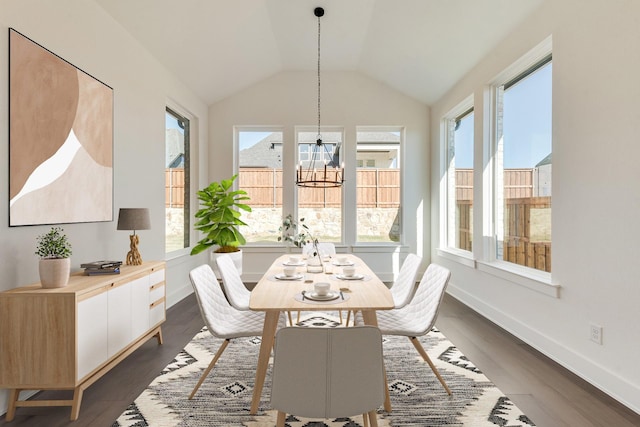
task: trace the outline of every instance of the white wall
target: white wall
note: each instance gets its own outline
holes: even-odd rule
[[[8,28],[12,27],[83,70],[114,88],[114,222],[62,225],[73,247],[72,268],[79,269],[80,263],[100,259],[123,259],[129,249],[128,231],[115,231],[119,207],[150,207],[152,230],[139,232],[141,254],[145,260],[161,260],[165,259],[164,244],[164,169],[165,107],[169,101],[195,116],[193,145],[197,179],[206,175],[206,145],[208,129],[207,106],[171,75],[96,4],[81,0],[3,0],[0,9],[0,152],[0,195],[4,208],[0,209],[0,291],[38,282],[38,259],[35,255],[35,237],[48,230],[50,226],[8,227],[8,102],[6,89],[8,85]],[[167,283],[168,305],[173,304],[191,291],[187,271],[205,258],[184,256],[168,262]],[[6,394],[0,390],[0,413],[4,412]],[[205,154],[199,162],[198,152]]]
[[[561,2],[549,0],[439,101],[432,108],[432,240],[425,236],[425,245],[433,245],[433,259],[452,269],[450,293],[636,411],[640,413],[640,372],[637,368],[640,350],[638,259],[640,196],[640,170],[637,165],[640,154],[640,113],[638,107],[640,96],[640,56],[636,54],[640,41],[640,3],[632,0],[591,1],[567,0]],[[442,172],[438,170],[440,154],[438,123],[446,112],[471,94],[475,94],[476,128],[476,201],[482,196],[482,133],[479,124],[487,113],[482,103],[484,86],[504,69],[549,35],[553,36],[553,142],[552,283],[560,286],[559,296],[555,297],[518,285],[508,277],[498,277],[436,254],[439,237],[439,189]],[[589,341],[590,322],[603,326],[603,346]],[[482,241],[481,205],[476,207],[474,243]]]
[[[356,156],[355,149],[356,126],[372,126],[377,125],[404,126],[406,130],[402,188],[404,195],[402,208],[406,247],[403,251],[417,251],[428,258],[424,253],[423,240],[416,237],[424,231],[428,242],[429,228],[422,224],[429,224],[428,192],[429,174],[426,167],[429,157],[429,128],[428,124],[429,110],[427,106],[359,73],[353,72],[326,72],[322,71],[322,126],[344,126],[347,170],[345,189],[345,198],[355,200],[355,171],[347,165],[355,165]],[[253,86],[211,106],[209,110],[210,138],[211,145],[209,155],[210,168],[209,178],[216,181],[230,176],[234,173],[233,156],[233,127],[254,125],[282,126],[284,131],[283,166],[291,168],[295,164],[294,139],[294,126],[317,126],[317,77],[315,72],[281,72]],[[249,248],[245,249],[244,280],[256,280],[284,248]],[[350,247],[341,250],[353,251],[373,265],[384,280],[392,280],[399,258],[395,257],[395,266],[385,252],[394,248]],[[284,183],[284,213],[293,212],[293,200],[287,197],[295,192],[293,174]],[[355,215],[348,211],[344,218],[345,227],[355,227]]]

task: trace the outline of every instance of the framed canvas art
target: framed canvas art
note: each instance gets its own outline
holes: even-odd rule
[[[9,226],[109,221],[113,221],[113,89],[10,27],[9,39]]]

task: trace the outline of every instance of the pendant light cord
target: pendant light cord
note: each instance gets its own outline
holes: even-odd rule
[[[320,22],[321,16],[318,16],[318,53],[317,68],[318,90],[318,96],[317,94],[318,103],[317,107],[318,111],[318,128],[317,137],[320,142],[322,141],[321,132],[321,80],[320,71],[321,49],[321,42],[320,44],[321,37],[321,24]]]

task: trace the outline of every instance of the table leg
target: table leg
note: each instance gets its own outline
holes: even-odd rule
[[[266,375],[269,360],[274,343],[274,339],[278,323],[280,312],[276,310],[265,312],[265,318],[257,367],[250,414],[256,414],[258,409]]]
[[[363,320],[365,325],[378,326],[376,313],[375,310],[362,310]],[[386,368],[384,368],[384,383],[385,395],[384,408],[386,412],[391,412],[392,410],[390,399],[388,384],[386,372]]]

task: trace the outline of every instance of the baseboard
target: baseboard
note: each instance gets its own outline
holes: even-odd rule
[[[172,292],[166,296],[167,305],[166,307],[167,309],[180,301],[186,297],[193,293],[193,288],[189,283],[185,283],[177,289],[172,289]]]
[[[450,283],[447,289],[448,294],[535,349],[568,370],[635,412],[640,414],[640,389],[623,378],[580,354],[568,349],[561,343],[523,323],[519,320],[505,313],[497,308],[462,289]]]

